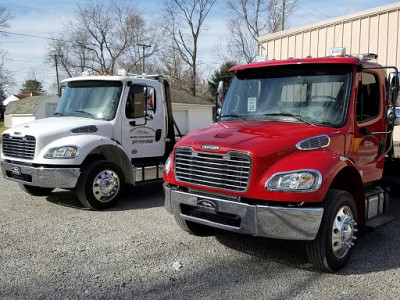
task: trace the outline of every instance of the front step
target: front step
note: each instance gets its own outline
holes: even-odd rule
[[[135,173],[135,183],[138,183],[159,180],[163,178],[163,167],[162,163],[157,165],[141,166],[136,166],[134,167]]]
[[[375,229],[395,219],[396,217],[397,216],[389,215],[380,215],[368,221],[367,220],[366,227],[367,227],[371,229]]]

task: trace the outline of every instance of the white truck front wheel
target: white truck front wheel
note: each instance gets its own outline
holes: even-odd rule
[[[117,202],[123,188],[124,182],[124,176],[122,170],[114,163],[101,160],[93,162],[84,167],[82,172],[78,180],[76,191],[79,199],[84,206],[91,209],[99,210],[108,208],[112,206]]]

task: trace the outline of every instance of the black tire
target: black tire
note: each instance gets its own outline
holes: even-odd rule
[[[211,230],[211,228],[207,226],[189,221],[186,220],[179,216],[175,216],[175,218],[176,222],[181,229],[193,235],[200,236],[205,236],[210,234]]]
[[[25,184],[19,184],[22,190],[31,195],[36,196],[47,196],[55,189],[53,188],[46,188],[34,186],[29,185]]]
[[[338,271],[347,265],[351,256],[355,238],[356,240],[357,231],[356,227],[357,223],[357,209],[352,195],[347,192],[339,190],[329,190],[324,200],[324,212],[319,231],[315,240],[306,243],[306,249],[309,259],[313,265],[322,270],[330,272]]]
[[[86,208],[97,210],[107,209],[115,205],[122,193],[125,181],[123,172],[119,166],[111,162],[102,160],[89,163],[88,165],[84,167],[77,184],[76,189],[77,194],[80,201]]]

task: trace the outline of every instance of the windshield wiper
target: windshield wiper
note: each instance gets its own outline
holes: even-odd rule
[[[220,118],[224,117],[228,117],[239,118],[243,120],[247,120],[242,116],[237,114],[230,114],[226,115],[221,115]]]
[[[52,115],[55,117],[63,117],[64,115],[64,114],[57,112],[56,112]]]
[[[314,124],[300,116],[300,115],[293,114],[288,112],[282,112],[278,113],[267,113],[263,115],[266,116],[285,116],[292,117],[299,121],[300,121],[309,125],[315,126],[315,124]]]
[[[96,117],[92,114],[86,111],[82,110],[75,110],[72,112],[76,112],[85,114],[91,118],[94,119],[96,119]]]

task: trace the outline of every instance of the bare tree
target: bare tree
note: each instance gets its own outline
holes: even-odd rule
[[[0,49],[0,89],[5,93],[10,93],[12,88],[15,84],[14,79],[10,72],[4,68],[4,65],[6,57],[6,52]]]
[[[147,59],[146,68],[147,73],[154,73],[154,69],[152,66],[152,58],[159,50],[161,46],[163,39],[163,32],[155,25],[148,25],[143,27],[143,29],[138,36],[138,40],[136,44],[128,48],[123,54],[120,59],[119,66],[127,70],[127,72],[141,74],[143,67],[143,61]],[[148,45],[148,47],[143,47],[140,45]]]
[[[246,63],[253,62],[258,53],[258,44],[257,37],[280,30],[281,23],[280,1],[276,0],[225,0],[230,17],[227,23],[227,28],[229,33],[225,52],[228,53],[229,57],[219,57],[224,60],[235,58]],[[287,16],[293,13],[293,7],[289,7],[285,12],[285,27],[287,27]]]
[[[0,6],[0,30],[3,30],[9,27],[8,21],[13,18],[13,15],[9,12],[5,6],[1,5]]]
[[[10,89],[14,82],[12,77],[8,71],[4,69],[4,65],[6,56],[6,52],[0,49],[0,90],[1,98],[4,98],[6,92],[9,93],[9,89]],[[13,18],[13,15],[9,12],[5,6],[1,5],[0,6],[0,35],[5,33],[1,31],[3,31],[9,27],[9,25],[8,21]],[[1,101],[0,106],[2,105],[1,104],[4,99],[0,99]]]
[[[184,62],[187,68],[190,72],[189,91],[192,95],[196,96],[196,84],[198,77],[198,43],[202,25],[213,6],[216,0],[165,0],[164,5],[165,9],[165,23],[164,28],[173,41],[169,48],[169,52],[175,56],[176,52],[178,54],[180,59]],[[174,66],[177,62],[175,59],[170,66],[173,71],[178,71]]]
[[[101,74],[116,74],[116,69],[120,66],[127,67],[131,70],[142,58],[136,48],[137,42],[145,42],[150,38],[148,32],[145,22],[135,7],[134,3],[127,3],[120,1],[109,1],[94,2],[89,1],[82,5],[78,5],[74,18],[65,24],[63,32],[50,43],[49,48],[49,58],[54,62],[54,58],[58,59],[61,69],[69,76],[74,76],[86,70]],[[153,53],[149,52],[144,54],[149,56]],[[157,51],[153,47],[152,52]]]

